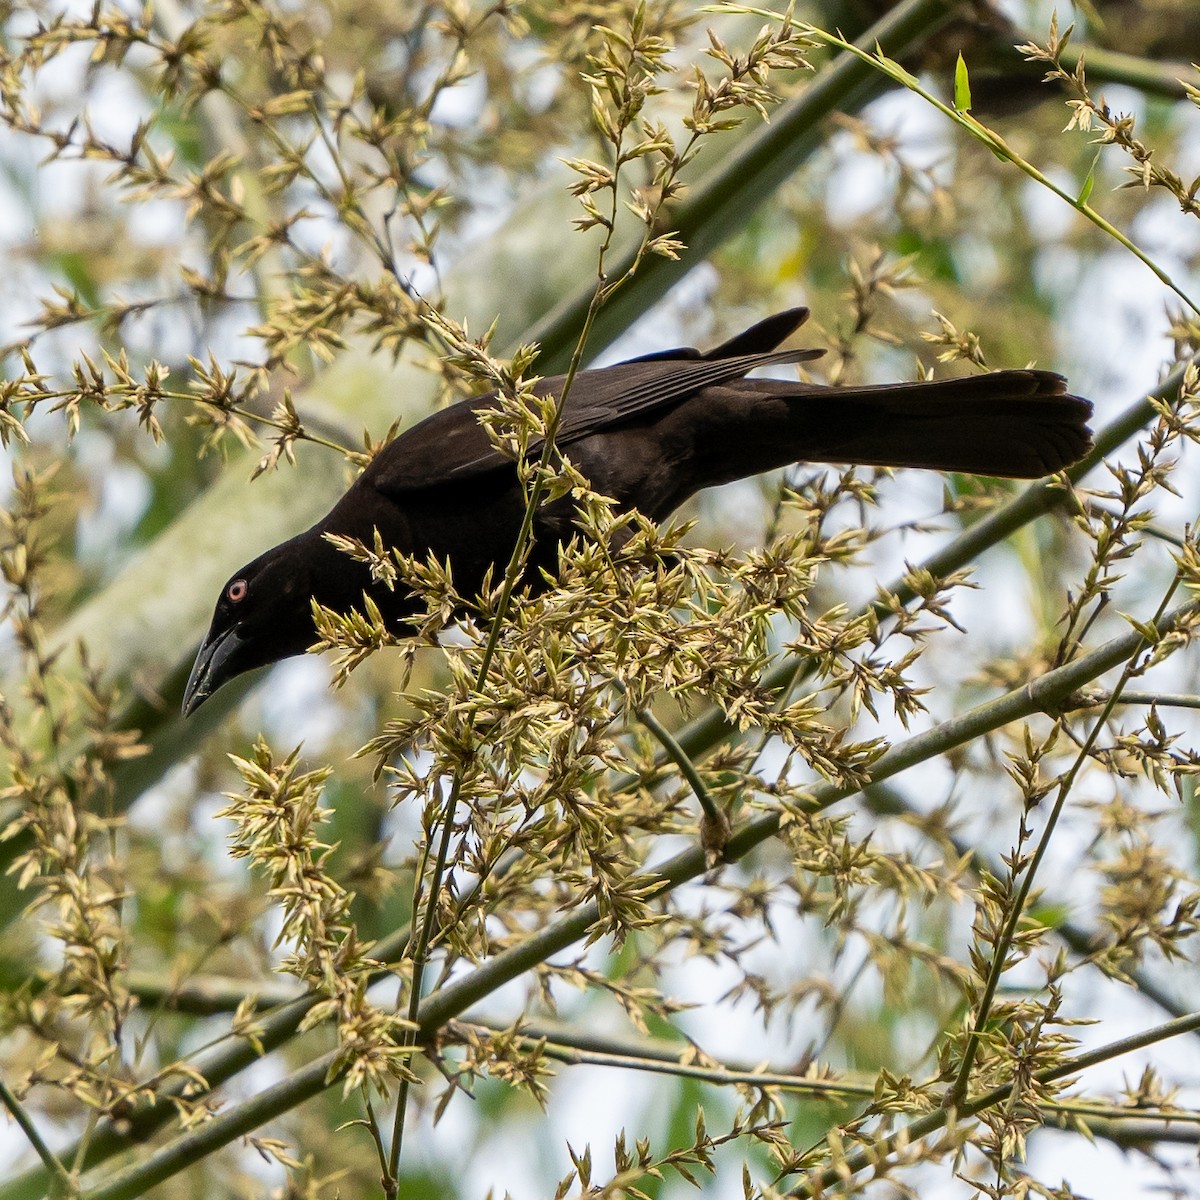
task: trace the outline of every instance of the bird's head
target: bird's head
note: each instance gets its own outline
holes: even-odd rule
[[[317,640],[311,613],[312,577],[310,556],[304,552],[315,537],[311,530],[264,553],[234,573],[221,590],[207,635],[199,650],[185,690],[182,709],[186,718],[220,687],[242,673],[302,653]]]

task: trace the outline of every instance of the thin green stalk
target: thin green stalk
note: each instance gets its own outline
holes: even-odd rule
[[[956,1078],[947,1101],[953,1107],[958,1107],[965,1097],[983,1029],[989,1019],[995,996],[1019,922],[1024,913],[1030,891],[1071,791],[1102,730],[1106,725],[1125,685],[1131,676],[1139,655],[1150,643],[1146,635],[1138,631],[1138,638],[1125,663],[1122,672],[1103,709],[1093,724],[1074,761],[1064,777],[1034,853],[1024,872],[1003,928],[995,946],[988,974]],[[1182,580],[1177,573],[1166,591],[1151,623],[1156,629]]]
[[[592,1056],[585,1061],[602,1063],[607,1059],[644,1060],[670,1070],[680,1066],[689,1074],[694,1070],[700,1073],[691,1077],[704,1078],[704,1067],[692,1062],[685,1062],[684,1057],[692,1048],[690,1043],[639,1034],[624,1035],[608,1031],[601,1033],[588,1026],[578,1026],[550,1018],[521,1021],[519,1038],[531,1045],[546,1045],[562,1061],[573,1061],[566,1056],[577,1053]],[[783,1070],[760,1069],[747,1062],[723,1061],[710,1068],[712,1081],[718,1083],[770,1080],[761,1086],[775,1086],[774,1079],[785,1081],[780,1086],[814,1087],[820,1092],[868,1097],[874,1094],[877,1081],[873,1073],[862,1071],[845,1071],[812,1079]],[[510,1033],[513,1022],[473,1015],[466,1023],[489,1032]],[[637,1069],[656,1069],[650,1066],[639,1066],[636,1061],[632,1063]]]
[[[1112,1123],[1139,1122],[1144,1119],[1153,1123],[1153,1130],[1142,1134],[1143,1143],[1153,1141],[1165,1127],[1174,1124],[1190,1127],[1187,1138],[1188,1142],[1200,1139],[1200,1113],[1195,1111],[1146,1108],[1127,1108],[1115,1103],[1067,1100],[1048,1103],[1044,1106],[1046,1112],[1064,1116],[1082,1116]],[[1102,1136],[1113,1137],[1111,1130]]]
[[[882,781],[1015,721],[1042,711],[1055,711],[1072,692],[1126,661],[1144,641],[1141,632],[1131,631],[1034,680],[893,746],[870,770],[872,783]],[[229,1107],[205,1125],[180,1137],[86,1194],[86,1200],[124,1200],[137,1195],[267,1121],[283,1114],[338,1080],[328,1073],[336,1058],[331,1051],[249,1100]],[[583,938],[601,917],[597,903],[589,901],[555,924],[536,933],[424,998],[418,1012],[418,1041],[427,1041],[443,1026],[488,995]],[[691,847],[650,872],[661,896],[704,874],[707,869],[702,849]],[[752,820],[730,838],[725,855],[734,862],[779,833],[784,814],[775,811]],[[807,811],[820,811],[856,793],[852,786],[823,783],[813,787]],[[1200,613],[1200,602],[1192,602],[1165,615],[1156,625],[1162,634]],[[1200,1026],[1200,1015],[1185,1027],[1178,1021],[1157,1028],[1187,1031]],[[930,1130],[938,1128],[950,1110],[940,1109]]]
[[[661,723],[649,708],[639,708],[635,714],[660,744],[669,758],[676,764],[692,789],[703,811],[706,820],[715,825],[727,822],[727,817],[712,798],[692,759],[685,753],[669,730]]]
[[[411,954],[412,970],[409,992],[408,1015],[409,1027],[404,1036],[405,1045],[416,1045],[412,1030],[415,1026],[422,991],[423,977],[442,878],[446,864],[460,788],[461,775],[456,773],[442,816],[442,827],[434,869],[425,898],[425,906],[419,933]],[[397,1178],[405,1128],[410,1081],[405,1077],[400,1080],[393,1122],[391,1146],[384,1175],[385,1187],[393,1187]],[[419,875],[415,885],[414,901],[420,897],[421,881]]]
[[[1103,1139],[1122,1149],[1141,1155],[1146,1154],[1152,1147],[1157,1148],[1170,1144],[1195,1147],[1200,1140],[1200,1131],[1194,1126],[1167,1114],[1140,1120],[1134,1115],[1119,1118],[1083,1112],[1077,1115],[1084,1117],[1084,1136],[1090,1140]],[[1062,1113],[1054,1112],[1059,1118],[1057,1126],[1075,1133],[1081,1132],[1075,1111],[1066,1107]]]
[[[382,1180],[390,1180],[389,1167],[386,1147],[383,1142],[381,1125],[376,1115],[369,1088],[365,1084],[361,1091],[365,1110],[367,1114],[366,1125],[378,1158]]]
[[[688,249],[677,260],[653,255],[644,262],[633,284],[607,303],[595,326],[593,345],[607,345],[745,223],[808,158],[827,143],[827,119],[835,112],[856,112],[884,90],[880,74],[851,55],[841,55],[828,64],[793,98],[772,113],[770,120],[732,144],[723,142],[720,163],[697,180],[667,213],[668,225]],[[884,44],[897,55],[932,37],[953,13],[965,9],[962,0],[901,0],[858,39],[864,45]],[[540,344],[539,369],[549,374],[566,362],[592,300],[590,283],[565,298],[531,329],[526,339]],[[638,254],[633,247],[617,253],[611,272],[616,278],[626,273]]]
[[[598,257],[598,279],[591,304],[545,434],[537,468],[530,488],[520,529],[508,564],[474,685],[476,693],[484,690],[516,587],[523,573],[527,551],[532,542],[533,524],[547,486],[548,473],[555,453],[556,438],[567,399],[576,378],[596,315],[601,309],[607,289],[618,285],[606,284],[605,258],[611,246],[615,230],[615,220],[610,223]],[[412,957],[413,971],[409,995],[409,1022],[416,1027],[424,972],[461,789],[462,769],[455,773],[441,819],[442,825],[437,855],[426,893],[424,916]],[[395,1113],[387,1180],[397,1179],[411,1082],[406,1078],[400,1082]],[[468,722],[468,736],[474,730],[475,716],[473,711]],[[614,179],[613,202],[615,216],[617,189]]]
[[[884,784],[870,786],[864,790],[863,796],[869,811],[880,816],[920,816],[896,789]],[[1132,965],[1124,970],[1140,995],[1150,1000],[1174,1018],[1183,1015],[1189,1010],[1183,1006],[1141,968]],[[1100,935],[1066,921],[1054,926],[1053,931],[1077,957],[1086,960],[1095,952]],[[1003,869],[999,864],[988,860],[977,847],[969,845],[946,831],[946,842],[961,860],[970,859],[970,869],[978,877],[986,873],[998,878],[1002,877]],[[1131,693],[1124,692],[1122,699],[1126,700]],[[1052,908],[1056,901],[1051,897],[1049,903]]]
[[[968,565],[987,550],[999,544],[1020,529],[1069,499],[1057,477],[1032,483],[1002,507],[980,519],[922,562],[919,569],[935,577],[944,577]],[[1095,433],[1092,451],[1064,474],[1071,483],[1081,479],[1158,415],[1150,399],[1163,400],[1178,393],[1186,370],[1193,358],[1178,364],[1147,396],[1129,405],[1119,416]],[[685,753],[696,760],[735,732],[720,709],[714,706],[675,733],[676,740]],[[761,687],[777,689],[811,676],[812,664],[798,655],[785,657],[762,676]],[[907,604],[917,597],[909,585],[902,579],[893,581],[885,590]],[[638,779],[628,775],[615,783],[614,790],[638,785]],[[881,616],[888,615],[884,605],[872,605]],[[801,672],[800,680],[795,679],[798,667]]]
[[[894,60],[878,49],[872,54],[837,35],[828,33],[814,26],[800,25],[811,36],[858,58],[919,96],[989,149],[1000,159],[1009,162],[1065,202],[1138,259],[1194,312],[1200,315],[1200,308],[1163,268],[1089,204],[1084,195],[1074,196],[1055,183],[1016,151],[999,135],[966,112],[948,106],[922,86],[919,80]],[[778,19],[780,14],[761,9],[744,9],[730,5],[718,5],[712,11],[745,11],[770,19]]]
[[[309,422],[313,427],[321,426],[327,429],[327,434],[311,432],[302,420],[297,426],[268,415],[236,405],[230,405],[200,393],[157,388],[156,399],[169,400],[210,408],[246,421],[292,435],[296,441],[305,441],[333,451],[343,458],[356,458],[362,453],[335,439],[337,431],[332,421],[318,419]],[[43,406],[50,402],[79,395],[76,389],[40,390],[34,395],[21,398]],[[140,389],[137,385],[126,383],[113,383],[105,387],[105,395],[136,398]]]
[[[76,1193],[76,1188],[66,1168],[53,1154],[42,1138],[22,1104],[4,1080],[0,1078],[0,1101],[23,1132],[51,1176],[50,1196],[68,1196]]]
[[[573,1030],[556,1033],[554,1026],[526,1025],[518,1040],[557,1061],[571,1065],[591,1065],[664,1074],[674,1077],[693,1079],[716,1086],[744,1086],[805,1094],[837,1101],[845,1098],[874,1099],[878,1080],[866,1071],[811,1078],[784,1071],[762,1070],[726,1063],[709,1066],[680,1061],[681,1046],[674,1043],[657,1044],[654,1039],[602,1038],[589,1032],[578,1037]],[[1123,1107],[1114,1103],[1070,1099],[1047,1102],[1043,1107],[1046,1113],[1061,1116],[1083,1116],[1117,1124],[1140,1122],[1153,1123],[1155,1134],[1163,1124],[1176,1123],[1192,1127],[1185,1140],[1190,1143],[1200,1138],[1200,1113],[1183,1110]],[[508,1030],[507,1024],[486,1025],[474,1020],[471,1024],[488,1029]]]
[[[958,1110],[943,1108],[932,1111],[869,1146],[855,1150],[836,1165],[825,1169],[814,1178],[799,1185],[787,1194],[797,1200],[806,1200],[827,1194],[828,1190],[849,1181],[854,1175],[875,1165],[894,1152],[943,1128],[959,1116],[972,1117],[1004,1101],[1012,1095],[1015,1084],[1005,1084],[966,1102]],[[1057,1082],[1089,1068],[1180,1035],[1200,1029],[1200,1011],[1162,1024],[1078,1056],[1058,1066],[1034,1073],[1034,1079],[1041,1083]]]
[[[1154,706],[1168,708],[1200,709],[1200,695],[1126,690],[1119,697],[1119,703],[1125,705]],[[1093,697],[1097,703],[1107,698],[1102,692]]]
[[[590,1065],[668,1075],[675,1078],[690,1079],[718,1086],[766,1088],[845,1102],[852,1098],[868,1100],[875,1094],[877,1081],[873,1078],[853,1082],[840,1078],[806,1077],[802,1075],[718,1066],[707,1066],[643,1054],[586,1049],[534,1036],[519,1039],[554,1060],[570,1065]]]

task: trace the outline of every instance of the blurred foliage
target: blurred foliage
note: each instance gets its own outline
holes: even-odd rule
[[[1122,1190],[1195,1191],[1196,909],[1195,545],[1198,315],[1187,296],[1197,259],[1200,28],[1183,0],[1079,0],[1071,35],[1031,0],[1019,22],[978,0],[814,0],[780,16],[666,0],[429,0],[414,5],[156,1],[7,8],[0,54],[0,204],[9,280],[0,304],[0,434],[11,469],[1,521],[5,894],[0,952],[0,1099],[12,1117],[0,1142],[0,1200],[31,1196],[684,1195],[1075,1196],[1068,1179],[1122,1171]],[[425,594],[427,635],[396,649],[369,618],[325,614],[328,647],[226,691],[184,726],[174,712],[218,585],[238,562],[314,521],[372,454],[431,405],[498,386],[515,444],[535,445],[556,415],[527,405],[535,327],[583,361],[720,338],[774,309],[812,307],[818,379],[834,383],[1027,364],[1060,368],[1098,404],[1098,453],[1074,473],[1020,492],[994,481],[803,467],[700,497],[663,530],[615,512],[562,464],[526,462],[531,499],[577,489],[582,527],[550,595],[484,597],[438,646],[454,583],[436,568],[350,545]],[[748,174],[746,149],[800,167],[776,187]],[[854,59],[807,23],[883,48],[889,61]]]

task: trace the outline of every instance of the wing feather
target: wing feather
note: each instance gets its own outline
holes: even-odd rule
[[[679,402],[708,387],[740,378],[755,369],[769,365],[806,361],[823,355],[823,350],[772,350],[721,358],[693,357],[697,353],[686,349],[672,352],[679,357],[636,360],[578,374],[569,393],[556,441],[560,446],[636,419]],[[362,477],[387,496],[454,484],[506,466],[512,461],[494,449],[476,415],[497,405],[494,392],[434,413],[395,439],[373,461]],[[557,394],[566,377],[557,375],[538,382],[535,389],[539,395]],[[725,345],[744,344],[752,330]]]

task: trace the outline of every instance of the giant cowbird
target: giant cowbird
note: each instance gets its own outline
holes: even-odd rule
[[[1090,403],[1068,393],[1063,376],[1041,370],[1008,370],[943,381],[840,388],[745,376],[758,367],[811,360],[824,351],[776,349],[809,315],[799,307],[770,317],[707,353],[679,348],[578,374],[565,402],[555,442],[598,492],[657,521],[699,490],[800,461],[921,468],[1030,479],[1068,467],[1088,450]],[[376,530],[384,545],[409,555],[449,562],[459,595],[477,595],[489,570],[503,571],[514,550],[527,502],[513,461],[493,446],[476,415],[496,402],[489,394],[436,412],[385,446],[322,521],[238,569],[223,588],[185,691],[182,710],[189,715],[222,684],[244,672],[303,652],[316,641],[311,599],[342,613],[361,606],[369,593],[393,633],[403,634],[417,606],[401,586],[391,592],[324,536],[335,533],[374,545]],[[568,495],[539,508],[534,523],[534,548],[526,578],[535,584],[554,566],[560,545],[573,534],[574,507]],[[539,381],[537,393],[559,395],[562,376]]]

